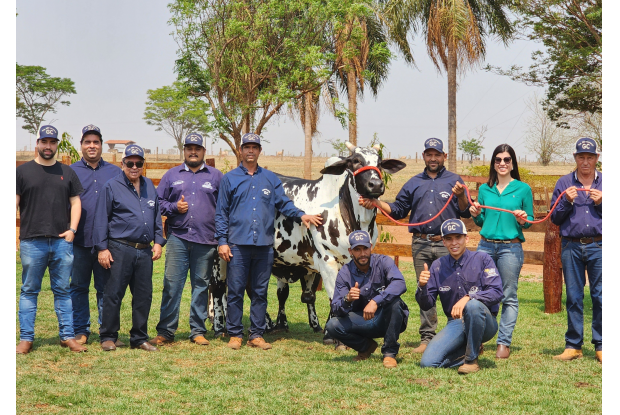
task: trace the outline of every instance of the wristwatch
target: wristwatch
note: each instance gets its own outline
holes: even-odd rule
[[[68,229],[72,232],[74,233],[72,234],[76,234],[77,230],[76,230],[72,228]]]

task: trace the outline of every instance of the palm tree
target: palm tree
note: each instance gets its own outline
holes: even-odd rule
[[[507,15],[512,0],[388,0],[382,7],[389,31],[410,30],[415,33],[422,32],[426,39],[427,50],[438,71],[446,70],[448,80],[448,169],[456,172],[456,151],[457,147],[456,136],[456,107],[457,73],[463,73],[467,70],[478,65],[485,55],[485,39],[490,35],[496,35],[505,45],[511,39],[514,29]]]

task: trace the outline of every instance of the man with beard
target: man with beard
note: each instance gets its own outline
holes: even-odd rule
[[[164,174],[157,189],[161,214],[167,218],[168,233],[164,280],[159,322],[157,326],[157,336],[149,342],[155,346],[173,342],[179,319],[179,312],[182,294],[189,269],[192,295],[189,320],[191,341],[199,345],[208,345],[209,341],[204,336],[206,332],[205,321],[208,316],[208,288],[214,261],[217,256],[217,242],[214,238],[215,228],[215,211],[219,187],[223,174],[218,170],[205,164],[204,159],[206,151],[203,137],[197,133],[190,133],[184,140],[184,153],[185,163],[171,169]]]
[[[406,329],[409,312],[407,307],[400,297],[407,290],[404,277],[390,257],[383,255],[371,254],[371,239],[369,233],[360,229],[349,234],[350,253],[352,260],[340,269],[335,284],[334,297],[330,305],[334,316],[325,326],[328,334],[358,352],[354,362],[368,359],[378,346],[374,338],[385,337],[382,349],[384,367],[393,368],[397,366],[395,358],[399,350],[398,335]]]
[[[90,325],[89,288],[92,275],[96,292],[96,301],[98,313],[98,324],[101,326],[103,294],[105,282],[104,277],[104,271],[97,259],[97,253],[92,251],[93,244],[92,239],[97,199],[107,181],[119,175],[121,171],[118,167],[103,160],[102,155],[102,136],[99,127],[89,124],[82,129],[81,149],[83,156],[81,160],[71,165],[84,188],[81,198],[82,210],[73,245],[74,257],[71,279],[71,297],[73,308],[73,323],[76,341],[81,344],[86,344],[91,333]],[[117,346],[124,346],[123,342],[117,341]]]
[[[412,254],[417,281],[424,268],[424,263],[428,264],[448,254],[448,250],[443,246],[440,231],[441,225],[445,220],[463,217],[470,218],[469,205],[464,188],[465,184],[457,174],[447,171],[443,165],[448,156],[443,150],[443,142],[437,138],[428,138],[424,144],[426,150],[422,153],[426,167],[423,172],[411,178],[402,188],[393,203],[388,203],[376,200],[360,198],[359,204],[368,209],[374,209],[373,202],[379,204],[393,219],[402,219],[411,211],[409,223],[420,223],[428,220],[436,215],[445,204],[452,193],[456,195],[438,218],[424,225],[416,226],[409,226],[409,232],[413,234],[412,239]],[[420,310],[421,325],[419,331],[421,338],[421,344],[412,351],[416,353],[423,353],[429,343],[436,334],[437,322],[436,306],[425,311]]]
[[[54,295],[54,306],[58,319],[59,325],[60,345],[76,352],[83,352],[87,349],[75,341],[70,290],[70,280],[73,261],[73,241],[80,219],[81,209],[80,194],[84,191],[78,177],[70,167],[57,162],[54,158],[58,147],[58,130],[50,125],[45,125],[40,128],[37,143],[38,156],[33,160],[18,167],[16,173],[16,206],[20,212],[20,256],[22,264],[22,282],[19,305],[20,342],[16,349],[16,354],[27,354],[32,350],[34,339],[34,331],[38,296],[45,271],[49,267],[51,289]]]

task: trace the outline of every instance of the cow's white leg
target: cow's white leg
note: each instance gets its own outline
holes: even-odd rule
[[[339,269],[338,264],[333,256],[327,254],[328,258],[326,261],[315,261],[319,268],[321,276],[323,279],[323,285],[328,295],[330,303],[330,312],[326,322],[331,318],[331,299],[333,298],[335,287],[335,282]],[[322,342],[325,344],[334,344],[334,340],[326,332]],[[326,254],[319,252],[318,255],[322,255],[324,259]]]

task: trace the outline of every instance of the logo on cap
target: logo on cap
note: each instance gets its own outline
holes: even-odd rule
[[[199,141],[199,137],[197,135],[193,134],[188,137],[189,141],[195,142]]]
[[[586,141],[582,141],[579,145],[583,148],[581,149],[591,149],[589,148],[593,145],[592,144]]]
[[[130,149],[130,153],[133,154],[139,154],[140,152],[139,148],[133,147]]]
[[[47,134],[55,134],[58,132],[52,127],[46,127],[44,131]]]
[[[99,132],[100,130],[97,126],[90,124],[83,128],[83,130],[86,132],[87,131],[95,131]]]
[[[427,146],[434,146],[432,147],[439,145],[439,141],[435,139],[429,139],[427,142]]]

